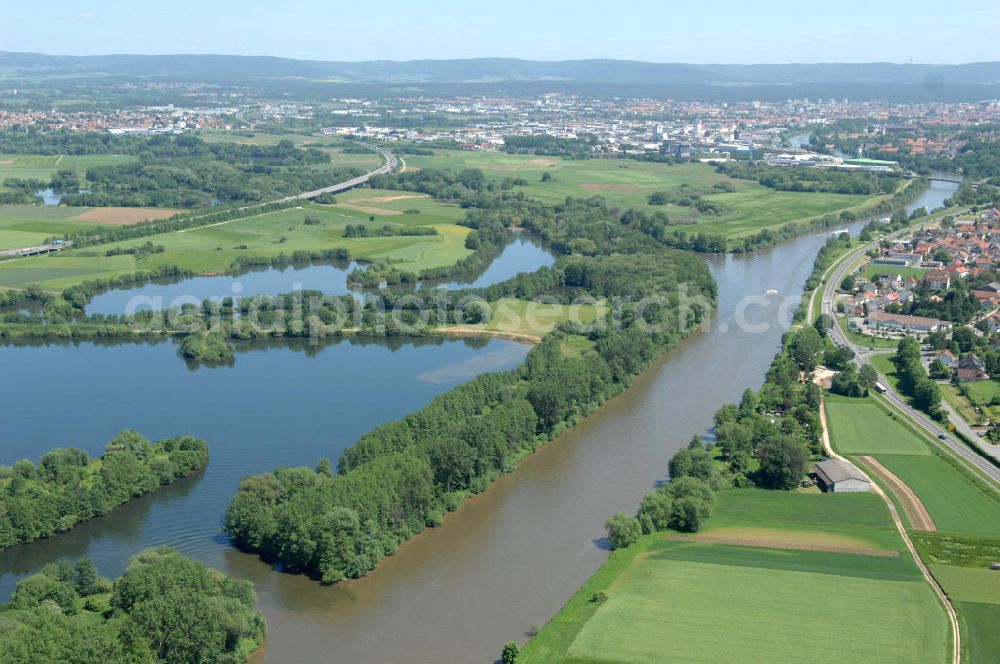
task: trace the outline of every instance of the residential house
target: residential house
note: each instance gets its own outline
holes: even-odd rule
[[[902,276],[897,273],[885,273],[877,275],[877,281],[881,286],[886,287],[893,285],[897,286],[902,285],[903,281]]]
[[[951,282],[949,273],[942,270],[933,270],[925,275],[924,282],[933,290],[948,290]]]
[[[957,382],[962,383],[980,381],[989,379],[989,376],[985,372],[975,369],[960,368],[955,370],[955,377]]]
[[[958,359],[952,351],[948,349],[943,349],[934,353],[934,358],[941,361],[948,369],[955,369],[959,367]]]
[[[986,365],[984,361],[974,354],[967,354],[960,358],[958,367],[962,369],[970,369],[985,372],[986,368]]]

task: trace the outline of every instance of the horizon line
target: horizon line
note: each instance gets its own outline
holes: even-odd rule
[[[710,67],[714,66],[737,67],[781,66],[839,66],[872,65],[956,67],[978,65],[1000,64],[1000,60],[984,60],[953,63],[931,62],[899,62],[888,60],[846,61],[810,61],[736,63],[730,62],[706,62],[658,61],[610,57],[571,57],[551,59],[496,55],[484,56],[464,56],[433,58],[347,60],[297,57],[265,54],[193,52],[145,53],[112,52],[108,53],[50,53],[39,51],[16,51],[0,50],[0,56],[11,55],[24,55],[75,58],[128,57],[209,57],[264,58],[289,61],[346,64],[390,63],[399,64],[429,62],[496,60],[554,64],[589,62],[610,62],[670,66]]]

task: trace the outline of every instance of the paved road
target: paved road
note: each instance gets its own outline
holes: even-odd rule
[[[0,251],[0,258],[12,258],[25,257],[57,252],[70,247],[72,242],[68,242],[53,243],[24,248],[10,249]]]
[[[878,244],[878,239],[852,251],[837,263],[833,271],[829,273],[822,291],[822,312],[834,316],[834,297],[837,288],[854,264],[869,250]],[[894,390],[885,376],[879,374],[879,381],[888,389],[883,396],[938,441],[937,435],[941,432],[941,425],[933,421],[923,413],[912,408],[905,399]],[[966,462],[1000,485],[1000,468],[971,450],[962,442],[949,434],[941,443]],[[829,331],[835,341],[853,350],[861,361],[869,355],[869,351],[854,344],[838,324]],[[982,440],[967,422],[951,409],[946,407],[951,422],[959,432],[975,441]],[[919,224],[885,236],[892,238],[912,231],[921,226]],[[1000,486],[994,485],[995,489],[1000,490]],[[984,448],[989,445],[983,441]]]
[[[363,175],[355,178],[323,188],[303,193],[283,199],[285,201],[299,199],[313,199],[325,193],[338,193],[366,183],[373,176],[389,173],[399,165],[399,160],[391,151],[378,148],[377,152],[385,159],[385,163],[378,168]]]

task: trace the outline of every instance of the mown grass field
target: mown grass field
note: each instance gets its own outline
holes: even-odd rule
[[[931,570],[934,575],[948,591],[949,596],[955,600],[1000,605],[1000,574],[985,567],[977,568],[972,568],[947,565],[930,565]]]
[[[881,274],[899,274],[905,279],[911,277],[915,278],[919,280],[926,276],[928,270],[919,268],[894,266],[888,265],[877,265],[867,264],[863,270],[864,277],[871,279]]]
[[[929,588],[918,580],[883,579],[876,575],[847,575],[803,571],[794,563],[819,557],[803,552],[778,552],[738,547],[702,547],[669,542],[625,570],[610,589],[608,599],[580,631],[567,650],[568,655],[588,661],[662,662],[667,652],[671,662],[735,662],[749,657],[757,661],[791,661],[807,652],[812,662],[872,661],[885,662],[943,661],[943,645],[947,640],[943,616]],[[717,554],[710,563],[697,560],[702,548]],[[723,624],[727,637],[718,639]]]
[[[885,410],[868,399],[851,399],[827,395],[827,411],[833,445],[839,451],[851,454],[872,454],[913,490],[930,514],[939,531],[915,534],[922,557],[955,606],[962,624],[964,662],[1000,662],[1000,641],[995,626],[1000,618],[1000,574],[988,568],[989,564],[1000,557],[1000,538],[1000,527],[1000,501],[996,493],[974,481],[965,471],[959,470],[929,446],[935,443],[907,426],[902,420],[889,418]],[[884,355],[877,363],[885,373],[893,366]],[[926,453],[914,452],[922,448]]]
[[[58,254],[0,263],[0,288],[21,288],[32,284],[48,290],[60,290],[88,279],[111,277],[173,264],[200,273],[225,272],[238,256],[264,256],[289,255],[295,251],[346,247],[354,258],[391,261],[402,269],[416,270],[453,264],[471,253],[463,244],[469,229],[455,225],[465,214],[459,207],[439,203],[428,197],[398,199],[400,193],[365,189],[340,197],[336,206],[310,204],[217,224],[76,250],[67,250]],[[373,215],[377,226],[434,226],[439,235],[344,238],[346,224],[368,224]],[[105,256],[108,249],[140,245],[148,241],[164,246],[165,250],[140,260],[135,255]],[[304,224],[306,214],[315,217],[321,223],[309,225]],[[407,209],[419,209],[418,213],[406,214]]]
[[[845,454],[876,454],[929,455],[930,451],[922,438],[910,427],[893,418],[892,414],[872,399],[858,399],[831,394],[826,396],[826,409],[833,442],[837,450]]]
[[[44,155],[0,154],[0,185],[8,177],[38,179],[48,182],[54,172],[61,169],[76,169],[81,179],[84,178],[86,169],[93,166],[108,165],[116,165],[135,161],[137,157],[129,155]]]
[[[732,179],[716,172],[714,167],[704,164],[686,164],[672,165],[613,159],[567,160],[561,158],[488,152],[436,150],[434,156],[402,155],[408,168],[480,168],[490,179],[525,178],[529,185],[517,188],[531,196],[548,203],[559,203],[569,196],[578,198],[601,195],[613,206],[641,209],[649,213],[661,211],[690,231],[702,231],[734,238],[752,234],[761,230],[845,210],[866,207],[884,197],[775,191],[749,181]],[[725,206],[727,211],[720,215],[697,215],[688,207],[648,205],[647,197],[654,192],[670,190],[685,184],[707,193],[713,185],[723,182],[730,184],[735,191],[705,195],[706,200]],[[541,183],[541,175],[548,171],[554,179]]]
[[[47,239],[57,236],[103,225],[118,225],[122,223],[133,223],[140,220],[160,218],[174,214],[174,210],[147,208],[72,208],[57,206],[0,206],[0,249],[22,248],[41,244]]]
[[[1000,621],[1000,605],[969,602],[958,602],[956,607],[965,624],[965,637],[963,650],[967,653],[967,661],[974,664],[988,664],[1000,661],[1000,630],[996,629]]]
[[[827,406],[832,442],[837,451],[847,454],[872,454],[916,493],[940,530],[1000,537],[1000,497],[974,480],[943,457],[944,453],[932,448],[934,442],[905,423],[898,414],[894,421],[887,413],[887,409],[867,399],[850,399],[828,394]],[[883,370],[887,368],[884,358],[880,363]]]
[[[904,482],[918,495],[939,529],[948,531],[1000,536],[1000,503],[995,494],[990,494],[980,488],[962,472],[935,454],[926,456],[887,454],[878,454],[877,459]]]
[[[617,551],[526,647],[519,662],[538,663],[658,662],[813,661],[945,662],[948,637],[945,613],[904,548],[879,497],[868,494],[828,495],[728,489],[718,494],[719,502],[702,535],[755,524],[779,531],[832,535],[812,550],[706,543],[689,536],[648,535],[628,549]],[[842,540],[839,528],[899,555],[864,555],[823,550],[828,543]],[[593,603],[592,596],[602,590],[607,600]]]
[[[493,310],[493,317],[487,323],[461,326],[465,330],[497,332],[503,334],[527,335],[540,337],[552,330],[558,324],[567,321],[572,321],[587,324],[591,323],[606,312],[605,303],[570,305],[541,303],[507,298],[491,303]]]

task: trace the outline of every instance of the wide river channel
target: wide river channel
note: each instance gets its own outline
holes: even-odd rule
[[[719,310],[709,329],[697,332],[634,381],[633,386],[446,517],[444,524],[414,537],[366,578],[326,588],[302,576],[277,573],[255,557],[230,548],[220,530],[222,513],[240,478],[282,465],[311,465],[323,455],[336,462],[339,452],[376,424],[401,416],[479,372],[516,366],[528,349],[508,341],[406,340],[391,345],[342,340],[321,346],[265,345],[238,353],[234,366],[190,369],[178,358],[175,344],[0,346],[0,464],[38,456],[49,447],[76,445],[96,454],[117,430],[129,426],[152,438],[190,432],[208,439],[213,454],[207,471],[56,537],[0,553],[0,596],[6,596],[18,579],[61,557],[93,556],[104,575],[120,575],[129,557],[148,546],[168,545],[231,574],[254,581],[269,627],[267,645],[255,662],[428,662],[441,663],[494,662],[504,641],[524,639],[533,627],[545,623],[608,556],[602,523],[611,513],[634,510],[643,494],[665,477],[667,460],[695,434],[707,434],[715,409],[761,382],[793,312],[816,253],[828,235],[812,233],[751,255],[706,256],[719,286]],[[912,207],[938,207],[957,185],[936,182]]]

